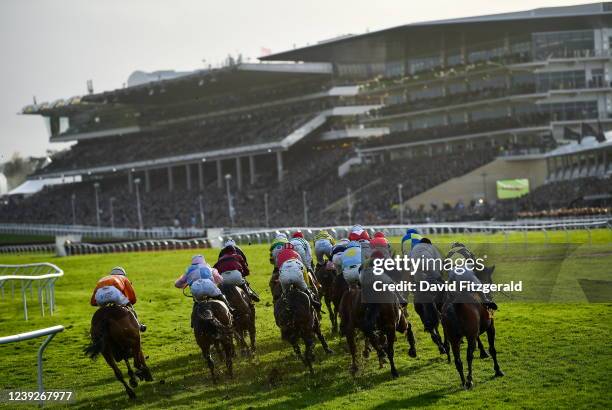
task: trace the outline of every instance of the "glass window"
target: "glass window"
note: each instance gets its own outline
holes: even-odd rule
[[[572,58],[592,55],[594,48],[594,30],[580,30],[578,31],[567,31],[555,32],[533,33],[532,37],[534,56],[536,60],[544,60],[550,58]]]

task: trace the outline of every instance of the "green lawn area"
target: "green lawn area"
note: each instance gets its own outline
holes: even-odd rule
[[[346,352],[344,339],[331,337],[328,316],[323,317],[324,331],[336,353],[326,357],[318,344],[316,348],[317,361],[314,377],[310,376],[287,344],[282,341],[274,322],[268,282],[270,272],[265,245],[244,246],[253,272],[250,281],[263,297],[257,308],[258,353],[255,361],[239,358],[235,361],[235,378],[213,386],[188,322],[192,303],[173,287],[173,281],[190,261],[193,251],[178,251],[76,256],[61,259],[45,255],[0,256],[0,263],[26,263],[44,261],[55,263],[66,272],[57,283],[57,313],[52,317],[41,318],[34,300],[31,305],[31,321],[23,322],[20,301],[7,295],[0,302],[0,336],[61,324],[68,328],[52,341],[45,354],[45,383],[47,389],[74,389],[78,400],[72,406],[79,408],[300,408],[310,406],[322,408],[409,408],[413,407],[506,408],[610,408],[612,396],[612,342],[612,303],[589,303],[577,279],[612,281],[612,233],[608,230],[592,230],[590,236],[584,231],[549,233],[548,241],[554,245],[546,246],[543,233],[529,233],[525,246],[523,233],[511,234],[506,248],[504,235],[458,235],[433,237],[434,243],[447,243],[458,240],[471,244],[497,242],[499,275],[537,275],[554,268],[556,272],[548,303],[528,303],[499,299],[500,309],[496,316],[498,359],[507,377],[494,379],[491,359],[474,360],[475,387],[471,392],[460,389],[457,371],[437,351],[412,308],[410,318],[415,330],[418,358],[408,358],[405,341],[396,345],[396,360],[400,378],[391,380],[388,367],[379,370],[374,356],[367,360],[362,359],[361,370],[354,379],[349,372],[350,357]],[[142,384],[136,389],[137,399],[131,403],[104,360],[91,361],[81,353],[88,340],[89,323],[94,310],[88,303],[95,281],[116,265],[125,266],[138,294],[137,312],[149,328],[142,338],[143,348],[156,381]],[[42,339],[0,346],[0,389],[36,389],[36,350]],[[208,262],[214,262],[218,250],[204,250]],[[570,251],[558,252],[564,245]]]

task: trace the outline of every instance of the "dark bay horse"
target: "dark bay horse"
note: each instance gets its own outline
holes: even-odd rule
[[[336,285],[337,277],[335,267],[330,263],[323,265],[317,265],[315,272],[316,277],[321,286],[320,293],[321,302],[324,301],[329,315],[333,334],[337,333],[338,327],[337,320],[339,304],[343,293],[345,289],[341,289],[340,291],[336,290]]]
[[[461,379],[462,386],[468,389],[473,388],[472,368],[473,354],[479,339],[479,335],[486,332],[488,337],[489,351],[494,363],[495,377],[505,376],[498,363],[495,345],[495,328],[493,314],[482,303],[480,295],[463,293],[460,298],[461,302],[456,301],[458,294],[448,294],[443,306],[441,317],[446,339],[446,344],[451,346],[456,367]],[[467,341],[467,356],[468,370],[467,381],[464,375],[460,348],[461,340],[465,337]],[[467,297],[472,301],[466,301]]]
[[[211,346],[220,344],[223,348],[227,371],[230,378],[233,378],[233,368],[232,359],[234,355],[233,340],[234,331],[232,317],[228,308],[223,302],[212,299],[207,299],[200,301],[194,299],[194,304],[191,318],[194,330],[195,339],[201,350],[204,358],[207,362],[213,382],[216,383],[218,378],[215,371],[215,367],[211,352]]]
[[[100,307],[92,317],[90,332],[91,342],[83,351],[93,359],[101,354],[114,372],[116,378],[123,384],[130,399],[135,399],[136,395],[133,389],[137,387],[138,383],[136,376],[142,380],[149,381],[153,380],[151,373],[145,362],[145,358],[141,348],[140,332],[138,324],[133,315],[126,307],[111,304]],[[129,386],[125,381],[117,362],[125,361],[128,370]],[[132,357],[137,372],[132,371],[129,361]]]
[[[308,295],[293,285],[277,299],[274,306],[274,313],[276,324],[280,329],[282,339],[291,344],[297,356],[301,359],[312,375],[314,372],[312,365],[315,359],[314,353],[315,335],[319,340],[324,350],[328,354],[333,353],[321,332],[319,319],[314,309],[311,305]],[[304,343],[305,347],[303,356],[299,345],[300,338]]]
[[[221,285],[220,289],[226,297],[233,310],[233,314],[234,334],[244,356],[250,356],[254,355],[256,348],[255,307],[248,295],[239,287],[232,285]],[[250,340],[250,347],[245,341],[247,332]]]
[[[396,340],[395,331],[405,335],[409,346],[409,357],[416,357],[415,341],[411,328],[403,311],[397,303],[389,303],[367,304],[361,302],[361,289],[354,284],[344,294],[341,301],[339,310],[340,320],[340,333],[346,337],[352,360],[351,371],[354,376],[358,370],[356,346],[356,332],[359,328],[364,334],[366,342],[365,356],[368,342],[377,351],[379,362],[379,368],[382,368],[386,356],[389,362],[392,378],[399,377],[394,360],[394,344]]]

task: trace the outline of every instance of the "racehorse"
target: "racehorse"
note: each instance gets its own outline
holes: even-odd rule
[[[394,345],[396,338],[395,331],[405,335],[409,346],[409,357],[416,357],[415,341],[411,328],[403,311],[397,303],[363,304],[361,298],[361,291],[358,286],[352,285],[344,294],[341,301],[339,310],[340,318],[340,333],[346,337],[352,360],[351,371],[354,376],[358,370],[355,335],[357,328],[362,331],[366,339],[366,347],[364,351],[366,357],[368,342],[377,351],[379,362],[379,368],[383,368],[385,356],[389,361],[392,378],[399,377],[394,360]]]
[[[321,285],[320,295],[322,303],[324,299],[330,319],[333,334],[337,333],[338,328],[337,319],[340,300],[345,289],[336,290],[337,275],[333,264],[329,263],[325,265],[317,265],[315,272],[315,275],[318,281]]]
[[[247,356],[251,356],[255,353],[256,347],[255,307],[246,293],[239,287],[232,285],[221,285],[220,288],[230,304],[233,310],[233,314],[234,334],[241,349],[243,355]],[[247,332],[250,340],[250,348],[247,344],[245,340]]]
[[[478,337],[486,331],[489,345],[489,351],[494,363],[495,377],[505,376],[498,363],[495,345],[495,330],[493,314],[483,303],[482,297],[475,293],[446,293],[444,303],[441,310],[441,319],[445,335],[445,344],[449,363],[450,361],[449,344],[452,349],[455,365],[461,379],[462,386],[468,389],[473,388],[472,365],[474,351],[477,344],[481,352],[481,357],[488,357],[483,355],[484,348]],[[467,354],[468,370],[467,381],[464,375],[460,347],[463,337],[467,338]],[[482,283],[491,283],[492,274],[495,266],[474,272]]]
[[[234,355],[234,349],[232,341],[234,330],[232,316],[228,308],[223,302],[212,299],[196,300],[194,297],[194,303],[192,313],[192,323],[196,340],[208,365],[213,382],[217,383],[217,376],[215,372],[215,367],[210,348],[213,345],[221,345],[223,349],[227,371],[230,378],[233,378],[232,358]]]
[[[314,372],[312,365],[315,359],[314,352],[315,336],[318,338],[325,352],[329,354],[333,353],[321,332],[319,319],[314,309],[311,305],[309,296],[292,284],[287,291],[282,294],[275,303],[274,308],[274,313],[276,324],[280,329],[282,339],[291,344],[297,356],[301,359],[312,375]],[[302,355],[299,340],[302,339],[305,345],[304,355]]]
[[[91,343],[83,350],[92,360],[101,354],[113,370],[117,380],[123,384],[130,399],[135,399],[136,395],[133,389],[137,387],[138,383],[136,376],[142,380],[149,381],[153,380],[151,373],[145,362],[145,358],[141,348],[140,332],[138,324],[132,313],[125,307],[112,304],[108,304],[99,308],[92,317],[90,333]],[[117,363],[124,360],[128,369],[129,381],[129,386],[125,381]],[[132,371],[129,361],[132,357],[137,372]]]

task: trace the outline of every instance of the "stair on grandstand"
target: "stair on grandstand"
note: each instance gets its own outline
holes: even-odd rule
[[[489,161],[471,171],[447,180],[432,187],[418,194],[408,198],[405,204],[414,210],[423,205],[427,209],[433,204],[441,206],[447,203],[453,206],[460,201],[467,206],[470,202],[485,199],[490,202],[498,199],[496,183],[500,180],[519,179],[529,179],[530,191],[545,183],[547,174],[546,159],[540,158],[501,156]]]

